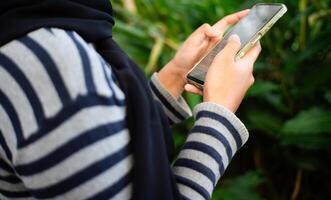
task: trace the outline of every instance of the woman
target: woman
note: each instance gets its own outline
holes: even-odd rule
[[[227,16],[213,26],[204,25],[197,29],[184,43],[175,56],[159,73],[155,73],[148,84],[140,70],[112,40],[112,29],[113,23],[112,8],[108,0],[78,0],[74,1],[64,0],[12,0],[0,3],[0,112],[0,199],[181,199],[210,199],[214,188],[234,154],[248,140],[248,133],[245,127],[234,114],[248,89],[254,81],[252,74],[253,65],[260,52],[260,45],[255,46],[244,58],[235,62],[234,58],[240,47],[240,39],[236,36],[232,36],[224,50],[216,57],[207,75],[204,92],[199,91],[185,82],[185,75],[202,56],[219,40],[226,29],[248,13],[247,10]],[[172,168],[170,164],[172,153],[172,139],[169,126],[190,117],[191,112],[181,95],[185,89],[191,92],[202,93],[204,102],[195,107],[194,111],[196,122]]]

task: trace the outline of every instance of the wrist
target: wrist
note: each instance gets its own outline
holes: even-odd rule
[[[206,102],[217,104],[226,108],[233,113],[235,113],[237,110],[239,106],[239,102],[238,104],[236,100],[235,99],[237,98],[231,98],[230,95],[221,95],[219,94],[215,95],[211,95],[207,93],[209,92],[205,92],[203,97],[203,101]]]
[[[220,99],[221,100],[204,100],[204,102],[212,103],[222,106],[226,108],[233,113],[237,113],[236,112],[238,108],[239,107],[235,105],[229,101],[224,100]]]
[[[176,98],[179,98],[184,90],[184,87],[186,83],[186,81],[185,77],[187,72],[183,69],[175,64],[176,63],[172,60],[164,67],[160,70],[158,74],[158,78],[160,82],[167,91]]]

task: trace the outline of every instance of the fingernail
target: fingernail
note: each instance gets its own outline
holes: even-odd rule
[[[234,41],[238,43],[241,43],[241,41],[238,35],[236,34],[232,34],[234,35],[231,35],[229,39],[230,41]]]

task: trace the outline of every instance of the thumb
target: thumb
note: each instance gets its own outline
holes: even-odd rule
[[[238,35],[234,34],[235,35],[231,35],[228,40],[227,44],[222,51],[225,55],[229,57],[234,58],[240,49],[241,47],[241,43],[240,39]]]

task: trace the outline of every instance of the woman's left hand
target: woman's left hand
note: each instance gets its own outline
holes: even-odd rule
[[[186,75],[203,56],[217,43],[221,40],[224,33],[228,27],[236,23],[242,18],[248,14],[249,10],[244,10],[239,12],[229,15],[225,17],[212,26],[205,24],[199,27],[196,31],[191,34],[176,53],[175,57],[158,73],[158,77],[161,83],[175,98],[179,98],[179,97],[184,90],[184,86],[187,91],[193,93],[202,94],[198,89],[191,85],[187,85],[186,79]]]

